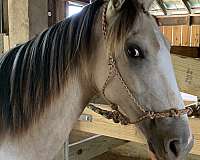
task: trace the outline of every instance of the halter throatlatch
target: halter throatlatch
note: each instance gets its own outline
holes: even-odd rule
[[[108,53],[109,58],[108,61],[109,70],[109,74],[103,86],[102,90],[102,94],[106,101],[110,103],[113,110],[114,111],[109,111],[99,108],[92,104],[89,104],[88,107],[89,108],[95,112],[103,116],[108,119],[112,119],[116,123],[120,123],[124,125],[132,124],[136,124],[144,120],[149,119],[159,119],[169,117],[179,117],[182,115],[188,114],[188,115],[192,114],[193,111],[191,107],[187,107],[184,109],[176,109],[174,108],[160,112],[148,111],[145,110],[145,107],[140,104],[135,97],[129,88],[128,85],[123,78],[118,68],[117,63],[115,59],[112,55],[110,51]],[[118,105],[113,103],[108,99],[106,98],[105,91],[108,85],[114,78],[118,78],[118,79],[127,93],[129,97],[142,113],[144,115],[134,120],[136,121],[130,121],[130,119],[119,111]],[[102,29],[105,41],[106,39],[107,41],[107,23],[106,18],[107,6],[107,2],[104,6],[103,10],[102,19]]]

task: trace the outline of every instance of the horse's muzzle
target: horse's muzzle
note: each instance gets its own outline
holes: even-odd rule
[[[192,148],[194,143],[194,138],[193,138],[191,130],[189,126],[187,118],[185,116],[178,118],[167,118],[156,120],[151,120],[143,123],[140,127],[142,131],[145,135],[147,139],[149,145],[149,149],[154,153],[157,160],[184,160]]]

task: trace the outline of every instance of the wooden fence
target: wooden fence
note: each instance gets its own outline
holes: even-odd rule
[[[161,31],[167,39],[172,45],[173,46],[185,46],[196,47],[200,47],[200,25],[191,25],[193,26],[185,25],[180,25],[176,26],[161,26],[160,29]]]

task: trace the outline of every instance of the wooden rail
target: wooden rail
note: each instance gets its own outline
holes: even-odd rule
[[[128,143],[128,141],[119,139],[111,138],[113,137],[108,137],[100,135],[96,135],[89,133],[82,132],[73,130],[70,135],[70,141],[68,146],[63,146],[60,150],[59,152],[53,160],[89,160],[104,153],[109,151],[111,149]],[[67,149],[67,153],[66,151]]]
[[[92,116],[92,121],[78,121],[74,128],[76,130],[98,134],[116,138],[120,139],[127,140],[140,143],[145,144],[146,142],[142,135],[133,125],[123,126],[119,124],[115,124],[110,120],[108,120],[101,116],[97,114],[86,108],[83,114],[90,115]],[[200,155],[200,119],[190,119],[190,125],[193,131],[193,132],[195,139],[195,143],[191,153],[196,155]],[[107,108],[108,110],[108,107],[104,105],[100,107]]]
[[[159,25],[162,26],[169,26],[184,25],[200,25],[200,15],[196,14],[192,14],[190,15],[174,15],[168,16],[170,15],[164,16],[156,16],[156,18],[158,22]]]
[[[196,47],[200,47],[200,25],[191,25],[193,26],[187,25],[178,25],[176,26],[173,25],[169,26],[161,26],[160,29],[161,31],[172,46],[181,46]]]
[[[200,58],[200,47],[195,47],[181,46],[172,46],[171,48],[171,52],[172,54],[184,56],[194,58]]]

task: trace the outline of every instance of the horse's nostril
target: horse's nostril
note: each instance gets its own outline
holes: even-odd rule
[[[169,144],[169,148],[171,152],[172,153],[173,153],[175,157],[178,157],[181,151],[180,145],[180,141],[178,140],[172,140],[172,142],[171,140]]]

